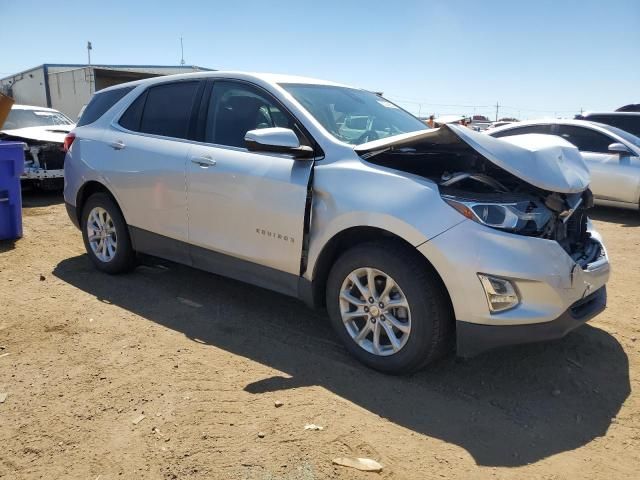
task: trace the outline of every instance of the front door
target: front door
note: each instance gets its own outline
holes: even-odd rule
[[[307,194],[313,162],[309,160],[296,160],[289,154],[249,152],[245,147],[244,138],[247,131],[260,128],[281,127],[296,129],[295,120],[270,94],[254,86],[241,81],[215,81],[208,104],[203,143],[192,147],[187,164],[187,196],[189,215],[189,241],[192,245],[191,254],[194,265],[282,291],[290,290],[300,273]]]

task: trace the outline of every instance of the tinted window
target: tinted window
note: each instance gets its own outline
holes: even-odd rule
[[[216,82],[213,89],[205,129],[205,141],[209,143],[245,148],[244,138],[247,131],[262,128],[279,127],[295,129],[295,123],[292,117],[286,112],[270,97],[256,88],[244,84],[233,82]]]
[[[118,123],[125,128],[134,131],[140,131],[140,124],[147,95],[147,91],[145,91],[132,103],[121,117]]]
[[[76,126],[83,126],[94,122],[100,118],[103,114],[134,88],[135,87],[127,87],[99,93],[101,92],[96,93],[84,110]]]
[[[609,122],[613,121],[613,116],[603,115],[590,115],[588,116],[583,118],[590,121],[598,122],[608,124],[612,124]]]
[[[141,119],[139,131],[152,134],[177,138],[187,138],[192,108],[200,81],[189,81],[165,84],[152,87],[148,89]]]
[[[640,147],[640,138],[627,131],[621,129],[610,125],[604,125],[603,123],[602,128],[603,128],[623,139],[633,145]]]
[[[493,134],[490,135],[498,138],[503,137],[517,135],[530,134],[534,133],[539,134],[551,134],[551,125],[528,125],[530,126],[525,126],[511,129]]]
[[[630,116],[620,115],[589,115],[586,119],[591,121],[598,122],[613,126],[629,132],[637,136],[640,136],[640,115],[635,116],[629,115]]]
[[[558,135],[569,142],[576,146],[580,151],[602,153],[608,153],[608,146],[616,141],[605,135],[587,128],[567,125],[558,125]]]

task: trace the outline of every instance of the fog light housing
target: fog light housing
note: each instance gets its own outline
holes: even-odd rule
[[[483,287],[491,313],[496,313],[508,310],[516,306],[521,303],[515,287],[510,280],[479,273],[478,276]]]

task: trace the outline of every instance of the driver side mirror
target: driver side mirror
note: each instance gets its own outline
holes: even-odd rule
[[[308,158],[313,156],[313,149],[307,146],[301,145],[298,137],[293,130],[287,128],[275,127],[247,131],[244,138],[246,147],[249,151],[258,152],[262,152],[285,153],[292,154],[297,158]]]
[[[617,142],[613,143],[608,146],[608,151],[612,153],[616,153],[622,155],[620,156],[627,155],[631,155],[632,153],[624,144]]]

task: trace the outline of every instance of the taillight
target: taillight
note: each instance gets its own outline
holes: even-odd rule
[[[75,133],[71,132],[65,136],[63,148],[65,152],[68,152],[72,145],[76,137]]]

